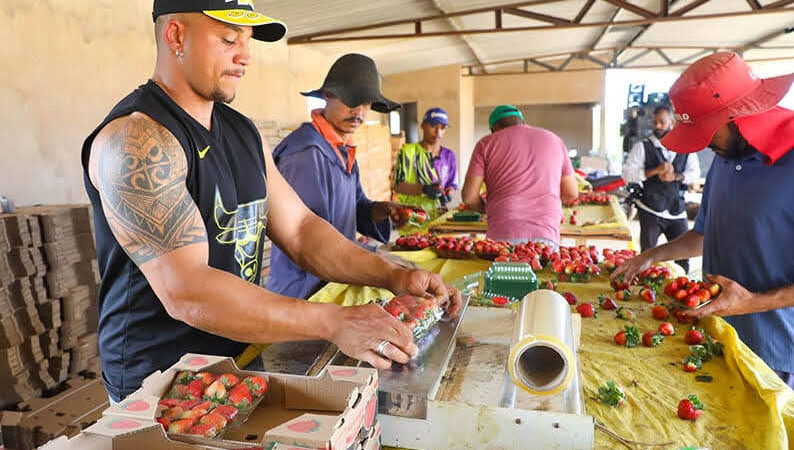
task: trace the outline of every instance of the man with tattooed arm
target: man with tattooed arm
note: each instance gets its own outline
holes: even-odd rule
[[[380,368],[389,367],[391,360],[405,363],[416,350],[410,330],[377,305],[344,308],[337,305],[315,304],[275,294],[259,287],[263,241],[266,235],[296,262],[323,279],[382,287],[395,292],[438,298],[455,315],[460,306],[460,293],[448,291],[438,275],[399,267],[349,242],[327,223],[308,210],[278,172],[252,121],[229,107],[251,58],[249,39],[276,42],[286,33],[286,26],[257,12],[249,0],[154,0],[154,12],[157,54],[153,77],[118,103],[85,142],[81,153],[86,189],[93,207],[99,266],[101,271],[99,341],[104,380],[111,398],[116,402],[136,390],[149,373],[170,366],[188,352],[235,356],[249,343],[323,339],[333,342],[345,353]]]

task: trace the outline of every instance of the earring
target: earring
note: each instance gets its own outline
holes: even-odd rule
[[[175,50],[175,54],[178,58],[182,58],[182,57],[184,54],[179,50]]]

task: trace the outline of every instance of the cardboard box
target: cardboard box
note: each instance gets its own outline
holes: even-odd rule
[[[156,372],[145,379],[142,387],[118,405],[108,408],[96,424],[85,430],[85,434],[105,436],[105,448],[139,450],[143,448],[155,450],[176,450],[187,448],[184,443],[210,448],[250,448],[259,446],[270,450],[277,444],[292,448],[304,448],[336,450],[361,449],[364,442],[377,440],[379,426],[376,419],[378,374],[374,369],[328,366],[318,377],[309,377],[239,370],[232,358],[187,354],[175,365],[163,372]],[[166,435],[164,430],[155,420],[158,400],[167,393],[177,373],[182,370],[205,371],[218,374],[230,372],[241,378],[255,374],[266,379],[269,386],[266,394],[244,423],[227,428],[219,439],[207,439],[186,435]],[[65,446],[52,449],[70,448]]]

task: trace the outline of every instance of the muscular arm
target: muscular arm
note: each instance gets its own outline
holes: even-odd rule
[[[395,192],[402,194],[411,195],[420,195],[424,192],[421,184],[410,183],[404,182],[400,182],[394,188]]]
[[[97,137],[92,147],[89,169],[92,182],[99,191],[104,212],[112,232],[132,261],[137,264],[170,315],[199,329],[243,342],[271,342],[305,339],[331,339],[333,325],[326,320],[336,307],[329,305],[314,305],[274,294],[224,271],[209,267],[207,236],[202,218],[185,185],[187,166],[183,150],[173,135],[160,125],[143,114],[135,113],[111,122]]]
[[[690,230],[672,241],[644,252],[627,261],[613,272],[610,276],[612,280],[623,274],[625,278],[631,280],[636,275],[648,267],[655,262],[686,259],[702,255],[703,249],[703,236],[694,230]]]

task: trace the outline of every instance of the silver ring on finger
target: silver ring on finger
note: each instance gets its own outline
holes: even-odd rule
[[[376,353],[381,356],[385,356],[384,353],[386,347],[391,343],[387,340],[382,340],[379,344],[376,350]]]

